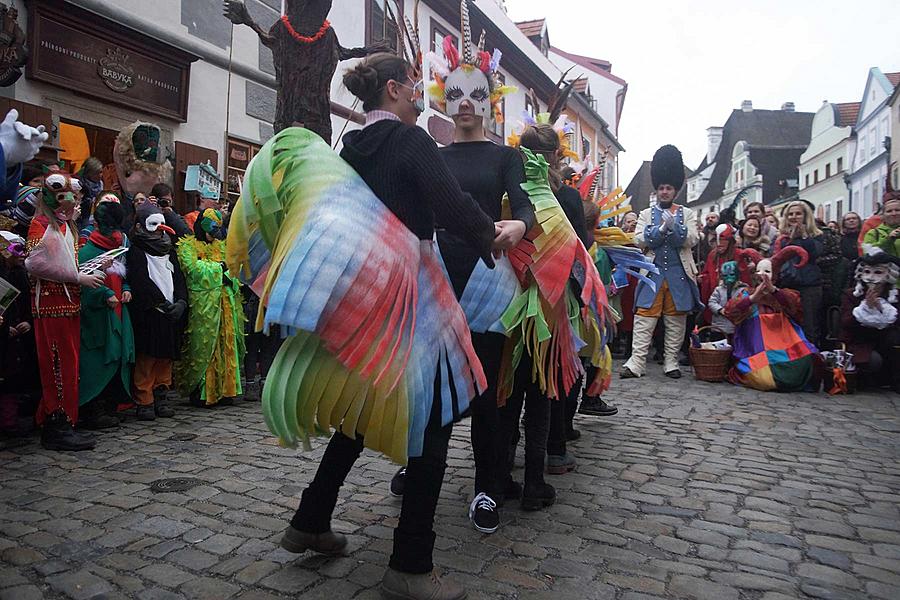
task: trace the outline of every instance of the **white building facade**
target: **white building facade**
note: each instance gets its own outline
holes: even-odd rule
[[[799,191],[800,197],[812,203],[815,207],[817,217],[827,222],[831,220],[840,220],[841,216],[848,211],[848,199],[849,191],[845,180],[850,164],[852,146],[851,141],[852,127],[855,123],[859,112],[859,103],[846,103],[838,104],[825,102],[816,113],[812,124],[810,145],[802,155],[799,170]]]
[[[54,133],[43,155],[64,154],[74,136],[86,140],[92,154],[109,159],[116,131],[137,120],[156,123],[163,130],[160,142],[175,164],[177,189],[186,165],[209,160],[226,178],[231,201],[237,197],[244,168],[260,145],[273,134],[277,82],[270,52],[248,26],[233,26],[221,13],[221,2],[190,0],[43,0],[28,3],[16,20],[26,34],[31,60],[23,78],[0,90],[0,108],[14,108],[47,126]],[[474,36],[486,30],[486,47],[502,49],[501,73],[507,83],[521,90],[504,98],[505,123],[491,123],[489,138],[503,144],[525,111],[535,113],[545,109],[561,71],[514,25],[498,0],[471,0],[470,13]],[[354,48],[396,39],[392,23],[385,19],[386,0],[335,0],[328,18],[343,47]],[[422,0],[419,5],[419,37],[433,50],[447,34],[460,40],[459,0]],[[342,86],[341,75],[355,61],[341,61],[331,84],[333,141],[339,147],[340,132],[360,127],[365,119],[354,97]],[[453,122],[434,105],[428,104],[418,123],[444,145],[452,139]],[[608,145],[599,115],[576,102],[569,110],[582,115],[592,151]],[[280,18],[281,0],[244,0],[251,15],[266,31]],[[104,54],[116,57],[123,72],[133,74],[132,87],[119,89],[97,73]],[[401,17],[412,16],[414,0],[398,0]],[[531,106],[525,92],[533,88],[539,97],[538,106]]]
[[[885,188],[885,178],[887,174],[889,155],[885,142],[891,138],[891,109],[887,102],[900,80],[900,73],[885,74],[878,67],[872,67],[869,72],[855,127],[855,137],[850,149],[850,209],[865,218],[873,214],[880,204]]]

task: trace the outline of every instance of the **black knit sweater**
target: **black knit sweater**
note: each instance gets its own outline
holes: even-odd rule
[[[444,160],[464,191],[470,194],[486,214],[496,221],[502,220],[502,201],[504,194],[508,195],[512,219],[524,221],[527,230],[533,226],[535,218],[531,202],[521,185],[525,180],[524,164],[520,153],[512,148],[498,145],[488,141],[454,143],[439,150],[440,155]],[[438,239],[445,264],[457,297],[461,297],[479,257],[478,253],[465,240],[445,230],[444,223],[438,220]]]
[[[421,240],[431,240],[434,235],[436,219],[448,230],[465,240],[489,266],[494,267],[490,250],[494,235],[494,222],[468,194],[464,193],[440,156],[435,142],[423,129],[390,120],[383,120],[344,135],[341,155],[360,175],[380,200]]]

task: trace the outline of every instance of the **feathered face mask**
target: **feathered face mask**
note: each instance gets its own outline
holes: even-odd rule
[[[466,100],[472,105],[475,116],[488,120],[491,115],[490,92],[490,85],[486,75],[481,71],[471,67],[464,66],[452,71],[445,81],[445,97],[446,111],[451,117],[459,114],[462,105]]]
[[[501,99],[507,94],[514,92],[516,88],[500,84],[498,71],[502,53],[495,49],[492,55],[484,50],[484,32],[477,46],[473,46],[467,0],[461,0],[461,13],[462,51],[457,50],[452,38],[448,35],[443,42],[443,57],[434,52],[427,53],[434,79],[428,90],[433,100],[451,117],[459,114],[461,105],[467,100],[472,104],[475,116],[481,116],[486,124],[491,116],[498,124],[503,122]]]

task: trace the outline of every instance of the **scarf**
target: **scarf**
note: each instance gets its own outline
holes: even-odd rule
[[[172,242],[170,236],[163,231],[149,232],[141,227],[135,226],[131,236],[132,245],[137,248],[152,256],[168,256],[172,248]]]
[[[123,244],[124,237],[121,231],[114,231],[108,236],[101,233],[99,229],[95,229],[89,236],[89,241],[100,248],[107,251],[121,247]]]
[[[113,309],[118,318],[122,319],[122,311],[121,300],[123,291],[124,279],[125,271],[124,266],[121,262],[114,260],[111,265],[105,272],[107,276],[103,283],[113,291],[115,296],[120,302],[115,305]],[[119,231],[114,231],[108,236],[104,235],[97,228],[89,235],[89,241],[96,246],[104,250],[112,250],[121,247],[124,241],[124,235]]]

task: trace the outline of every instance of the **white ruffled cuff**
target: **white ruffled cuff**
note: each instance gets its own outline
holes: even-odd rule
[[[881,330],[887,328],[897,320],[898,312],[897,308],[893,306],[881,298],[878,298],[878,309],[870,308],[868,304],[864,301],[852,310],[853,317],[863,326]]]

